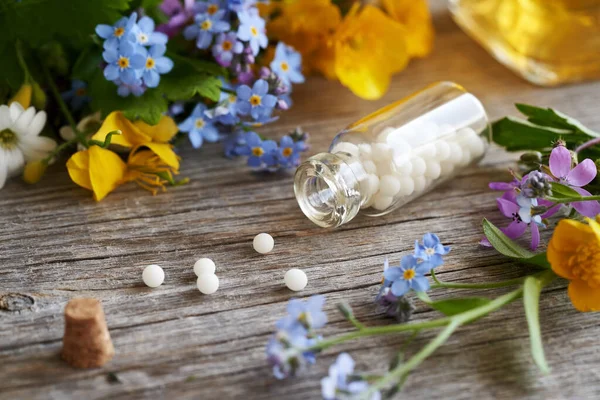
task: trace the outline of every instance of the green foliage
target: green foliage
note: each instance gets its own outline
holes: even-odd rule
[[[549,373],[549,368],[545,358],[541,335],[539,320],[539,299],[541,291],[544,285],[545,278],[551,278],[551,271],[549,271],[548,277],[544,277],[528,276],[525,280],[523,288],[523,300],[526,317],[529,329],[532,356],[535,362],[543,373]]]
[[[570,187],[556,182],[551,182],[550,184],[552,188],[552,195],[545,197],[551,201],[556,201],[571,200],[575,198],[582,198],[582,196],[576,191]]]
[[[488,298],[480,297],[469,297],[467,298],[455,298],[431,302],[429,304],[431,307],[447,316],[451,316],[459,314],[482,306],[491,302]]]
[[[74,79],[79,79],[87,82],[91,81],[94,76],[98,71],[102,61],[101,49],[97,47],[88,47],[82,51],[72,67],[71,77]]]
[[[528,121],[534,124],[559,129],[565,129],[575,133],[580,133],[592,137],[600,137],[600,134],[586,127],[578,121],[558,111],[548,108],[544,108],[523,104],[517,103],[516,108],[522,113],[528,117]]]
[[[214,101],[218,101],[220,95],[221,81],[216,77],[225,75],[225,71],[215,63],[187,58],[173,54],[167,54],[174,61],[174,67],[172,71],[161,77],[161,81],[159,88],[167,97],[170,100],[186,100],[191,98],[196,95],[202,96]]]
[[[544,268],[551,268],[544,253],[535,254],[523,248],[509,238],[498,228],[485,218],[482,223],[484,233],[492,246],[500,253],[508,257],[519,260],[524,263],[538,266]]]

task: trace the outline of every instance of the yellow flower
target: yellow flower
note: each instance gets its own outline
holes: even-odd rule
[[[348,13],[337,30],[333,39],[335,48],[335,72],[341,83],[348,87],[358,96],[367,99],[378,99],[387,91],[392,75],[405,67],[408,61],[408,54],[405,39],[405,30],[403,26],[389,17],[381,10],[371,5],[367,5],[361,8],[359,4],[355,4]]]
[[[9,101],[8,105],[10,105],[14,102],[20,103],[23,108],[26,109],[31,105],[32,89],[33,89],[31,84],[23,84],[13,98]]]
[[[175,184],[173,176],[179,172],[166,164],[161,158],[151,151],[147,150],[142,150],[135,153],[130,154],[127,164],[127,172],[125,178],[126,181],[134,181],[141,187],[149,191],[154,195],[160,190],[165,191],[165,184]],[[186,179],[177,183],[185,183]]]
[[[112,136],[111,144],[116,145],[129,150],[134,154],[140,147],[147,147],[162,159],[163,162],[175,170],[179,170],[179,159],[173,150],[173,146],[168,143],[179,130],[173,119],[164,115],[156,125],[149,125],[140,120],[133,122],[129,120],[120,111],[116,111],[109,114],[104,121],[97,133],[93,135],[92,139],[103,142],[107,134],[116,130],[120,130],[123,134]]]
[[[268,23],[267,30],[270,36],[282,41],[296,49],[303,57],[303,68],[305,73],[309,73],[314,70],[318,71],[331,78],[333,77],[333,53],[330,42],[331,37],[341,22],[341,14],[339,8],[329,0],[291,0],[278,3],[278,15]]]
[[[34,184],[40,181],[44,174],[48,166],[47,162],[43,160],[39,160],[37,161],[33,161],[26,163],[23,173],[23,180],[27,183]]]
[[[80,186],[94,192],[94,200],[99,201],[124,182],[124,178],[127,170],[126,164],[117,154],[110,150],[94,145],[85,150],[80,151],[73,154],[66,164],[71,179]]]
[[[426,0],[382,0],[382,4],[385,11],[396,21],[402,24],[405,28],[405,35],[408,54],[412,57],[422,57],[427,55],[431,52],[433,45],[434,31],[428,7]]]
[[[561,220],[556,227],[548,247],[547,256],[553,271],[558,275],[570,281],[568,292],[570,299],[577,310],[585,312],[590,311],[600,311],[600,215],[594,219],[586,219],[589,225],[573,220]]]

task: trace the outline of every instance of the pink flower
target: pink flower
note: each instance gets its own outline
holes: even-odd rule
[[[591,193],[582,188],[594,180],[597,174],[597,169],[595,163],[590,159],[584,160],[573,168],[571,168],[572,164],[572,159],[570,151],[563,146],[557,146],[551,151],[549,162],[549,168],[555,179],[560,183],[569,186],[583,196],[590,196]],[[600,203],[596,201],[586,201],[584,202],[575,202],[571,203],[574,209],[584,216],[592,218],[600,213]]]
[[[184,4],[182,5],[180,0],[164,0],[160,6],[160,9],[169,17],[169,21],[167,23],[159,25],[156,30],[164,33],[171,37],[172,37],[179,33],[181,30],[195,14],[194,0],[183,0]]]

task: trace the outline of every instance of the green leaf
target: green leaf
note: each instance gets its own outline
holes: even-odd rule
[[[524,289],[523,298],[525,313],[529,329],[531,349],[532,355],[535,362],[543,373],[549,373],[549,368],[545,358],[541,335],[539,320],[539,298],[543,285],[541,280],[533,276],[529,276],[525,280],[523,288]]]
[[[576,120],[558,111],[548,108],[544,108],[523,104],[516,103],[516,108],[525,115],[527,116],[529,121],[535,124],[543,126],[570,130],[575,132],[579,132],[592,137],[600,137],[600,134],[586,127]]]
[[[575,135],[572,131],[568,130],[547,127],[543,127],[521,119],[512,117],[506,117],[497,121],[492,124],[492,133],[493,141],[499,145],[505,147],[507,151],[518,151],[531,150],[546,151],[551,149],[552,143],[561,138],[571,135]]]
[[[0,26],[2,26],[2,35],[0,41],[14,44],[18,38],[35,49],[51,39],[59,40],[72,46],[78,48],[91,41],[90,36],[94,34],[96,24],[113,24],[121,17],[121,13],[128,9],[129,0],[104,0],[100,1],[80,0],[45,0],[11,1],[0,1]]]
[[[484,233],[491,245],[500,253],[508,257],[513,258],[525,263],[538,266],[544,268],[550,268],[550,265],[547,260],[545,253],[534,253],[523,248],[505,235],[502,231],[489,221],[485,217],[482,224]]]
[[[158,89],[148,89],[142,96],[138,97],[131,95],[127,97],[120,97],[117,93],[117,86],[113,83],[106,80],[103,75],[102,70],[97,72],[90,85],[90,95],[92,99],[92,105],[93,109],[100,110],[103,117],[113,111],[121,110],[128,119],[135,119],[139,118],[149,124],[153,125],[157,124],[163,113],[167,111],[168,107],[168,102]]]
[[[79,79],[88,82],[92,79],[99,69],[102,61],[102,55],[100,49],[96,47],[89,47],[82,51],[73,66],[71,75],[73,79]]]
[[[470,297],[468,298],[456,298],[450,299],[431,302],[429,304],[431,307],[441,312],[447,316],[451,316],[465,312],[475,308],[477,308],[490,303],[491,300],[481,297]]]
[[[191,59],[170,53],[168,56],[172,58],[174,63],[173,70],[161,77],[161,81],[158,89],[164,93],[168,99],[173,101],[190,99],[196,94],[214,101],[218,101],[221,93],[221,81],[216,77],[225,74],[224,70],[216,64],[204,61]]]

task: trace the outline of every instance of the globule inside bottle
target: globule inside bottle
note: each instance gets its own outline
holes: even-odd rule
[[[418,197],[454,176],[458,171],[481,160],[489,143],[490,131],[487,115],[480,101],[457,84],[449,82],[441,82],[381,109],[349,126],[335,137],[328,153],[319,153],[301,164],[296,173],[294,187],[298,202],[305,215],[319,226],[334,227],[348,222],[360,212],[370,216],[384,215]]]

